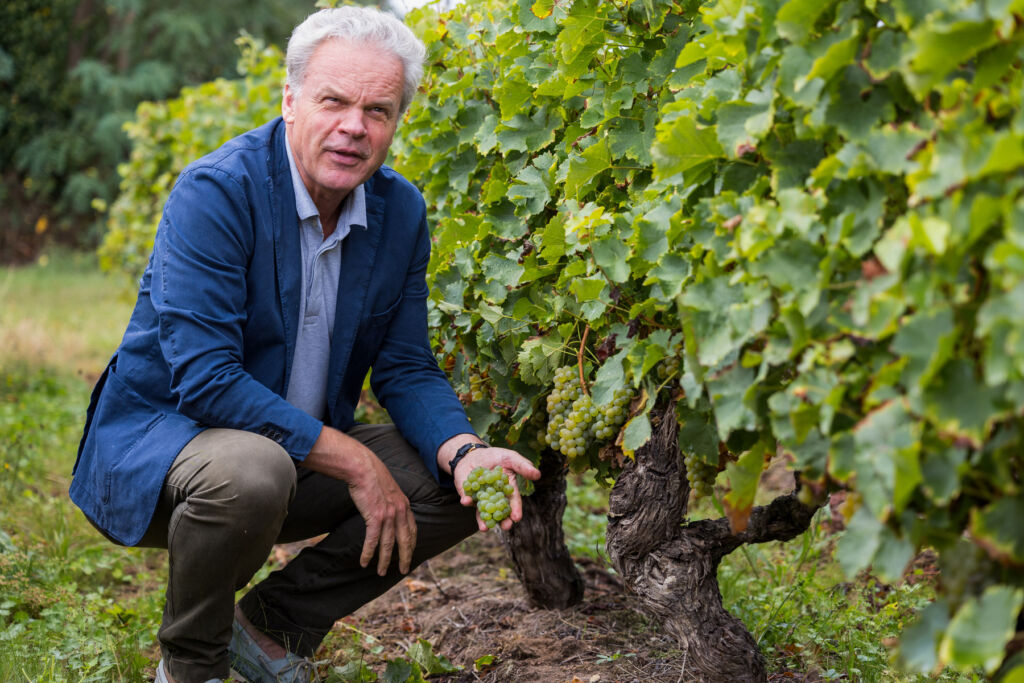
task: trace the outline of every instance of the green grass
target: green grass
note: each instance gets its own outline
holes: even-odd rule
[[[131,308],[116,285],[101,275],[89,257],[56,252],[36,266],[0,270],[0,480],[0,616],[0,682],[143,681],[150,667],[160,611],[162,559],[159,553],[115,547],[100,536],[71,503],[66,494],[91,384],[115,346]]]

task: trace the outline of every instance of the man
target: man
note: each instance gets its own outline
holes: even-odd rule
[[[430,245],[422,196],[384,163],[399,118],[415,93],[422,70],[423,46],[401,22],[372,10],[347,7],[315,13],[296,29],[289,43],[282,117],[229,142],[184,170],[166,204],[137,304],[120,347],[94,390],[71,490],[72,499],[107,537],[119,544],[166,547],[170,555],[167,600],[159,636],[162,655],[156,680],[188,683],[223,679],[231,667],[251,681],[307,681],[315,675],[309,658],[337,619],[386,591],[414,566],[484,527],[461,484],[476,466],[502,466],[507,474],[537,479],[540,472],[516,452],[484,445],[474,433],[455,395],[432,355],[427,338],[425,273]],[[273,544],[328,534],[254,588],[235,607],[234,596],[263,564]],[[395,426],[356,425],[352,415],[369,368],[373,390]],[[516,492],[506,529],[521,516],[521,502]]]

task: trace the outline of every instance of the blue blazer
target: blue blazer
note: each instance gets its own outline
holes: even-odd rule
[[[284,401],[292,367],[301,292],[300,233],[284,140],[285,126],[280,118],[230,141],[184,170],[167,200],[133,313],[121,344],[94,389],[70,489],[71,498],[95,524],[116,541],[130,546],[138,543],[151,520],[166,473],[179,451],[204,428],[221,427],[257,432],[279,443],[297,462],[305,459],[324,424]],[[378,400],[436,477],[436,450],[448,437],[473,432],[461,405],[431,351],[427,330],[425,274],[431,245],[421,193],[395,172],[383,166],[365,185],[368,229],[354,229],[344,240],[328,381],[328,424],[344,431],[354,425],[354,412],[366,375],[372,366],[371,386]]]

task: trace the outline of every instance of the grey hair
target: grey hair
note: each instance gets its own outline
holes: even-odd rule
[[[395,55],[403,65],[404,82],[400,110],[403,114],[416,94],[423,71],[423,63],[426,53],[424,45],[408,27],[393,16],[368,7],[344,6],[338,8],[321,10],[310,15],[294,29],[288,43],[286,57],[287,83],[292,90],[298,92],[304,80],[309,62],[318,46],[325,40],[334,38],[359,43],[375,45]]]

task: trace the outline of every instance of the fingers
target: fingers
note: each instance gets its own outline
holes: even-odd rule
[[[376,520],[366,519],[366,534],[360,559],[360,565],[364,568],[368,567],[376,551],[380,537],[380,523]]]
[[[417,531],[415,519],[411,509],[406,511],[404,522],[398,525],[399,570],[403,574],[409,573],[411,565],[413,552],[415,548]]]
[[[503,521],[508,521],[510,527],[512,522],[519,522],[522,518],[522,498],[515,476],[513,475],[508,478],[512,481],[513,493],[510,499],[510,515],[508,519]],[[503,523],[502,528],[508,529]]]
[[[395,532],[393,520],[387,519],[382,526],[382,531],[379,545],[377,574],[381,576],[386,575],[389,564],[390,566],[395,540]]]

